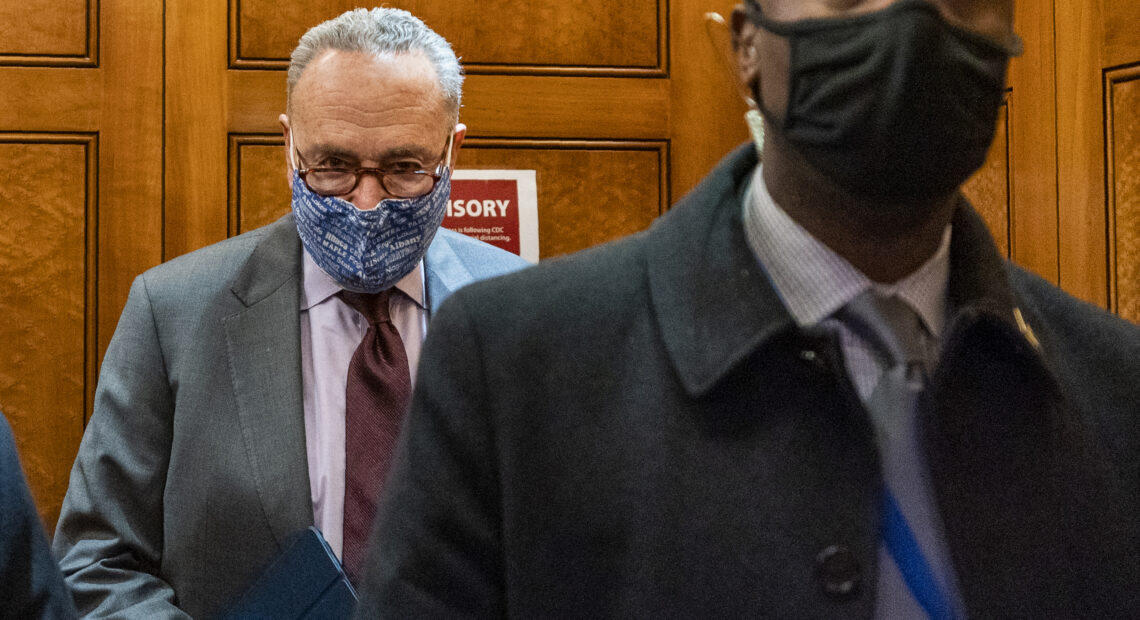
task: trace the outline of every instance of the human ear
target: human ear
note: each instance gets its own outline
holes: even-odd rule
[[[292,184],[293,172],[294,168],[291,159],[292,141],[290,121],[287,114],[282,113],[278,119],[281,126],[284,140],[284,159],[287,182]]]
[[[753,85],[760,80],[760,71],[759,54],[756,47],[756,37],[758,30],[747,17],[743,5],[737,5],[734,9],[731,16],[732,43],[737,81],[746,92],[748,97],[752,98],[752,93],[759,91],[759,87]]]
[[[449,162],[449,166],[454,170],[457,161],[460,148],[466,133],[466,125],[462,123],[457,123],[454,130],[454,135],[452,147],[451,161]]]

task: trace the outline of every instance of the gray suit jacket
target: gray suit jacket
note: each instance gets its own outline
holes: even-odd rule
[[[93,411],[75,463],[54,541],[54,549],[81,613],[146,618],[213,615],[232,602],[295,532],[313,523],[303,418],[299,310],[300,306],[302,249],[291,214],[273,224],[170,261],[137,277],[103,363]],[[526,264],[518,257],[441,228],[424,259],[430,311],[452,292],[473,280],[511,271]]]

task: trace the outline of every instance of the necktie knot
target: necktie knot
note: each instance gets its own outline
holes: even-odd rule
[[[345,290],[340,291],[338,295],[349,306],[364,316],[370,325],[374,325],[390,321],[389,302],[393,289],[389,288],[377,293],[361,293]]]
[[[922,380],[931,361],[931,340],[921,319],[908,303],[896,296],[885,296],[869,290],[858,296],[846,306],[846,323],[876,350],[888,370],[902,365],[907,369],[906,373],[909,378]]]
[[[881,376],[864,403],[875,428],[885,486],[883,493],[882,552],[889,561],[882,562],[878,581],[876,617],[912,617],[957,618],[958,597],[953,566],[946,545],[940,516],[928,476],[924,452],[918,402],[926,380],[926,367],[934,358],[935,344],[917,312],[906,302],[896,296],[883,296],[870,289],[848,303],[838,318],[873,350],[884,366]]]

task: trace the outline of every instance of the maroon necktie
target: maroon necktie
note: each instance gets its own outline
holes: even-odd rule
[[[393,288],[373,294],[340,291],[340,299],[364,316],[369,324],[367,332],[351,358],[347,378],[346,399],[345,486],[342,559],[346,570],[354,584],[359,576],[381,488],[388,470],[401,421],[409,400],[411,383],[407,356],[402,340],[389,315],[389,299]]]

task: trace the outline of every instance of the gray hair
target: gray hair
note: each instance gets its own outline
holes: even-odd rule
[[[449,111],[457,122],[461,101],[463,71],[453,50],[446,40],[409,12],[392,8],[356,8],[313,27],[304,34],[292,54],[287,79],[287,105],[291,104],[294,89],[307,65],[325,51],[333,49],[348,52],[361,52],[375,55],[422,52],[434,67]]]

